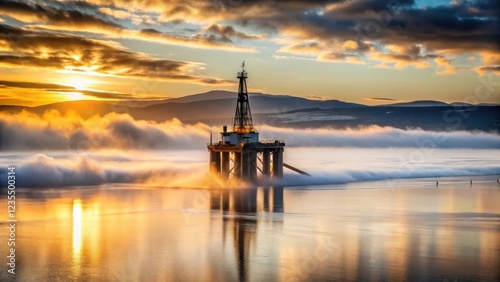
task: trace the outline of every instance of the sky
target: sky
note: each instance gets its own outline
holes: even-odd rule
[[[204,1],[152,0],[112,1],[108,0],[63,1],[0,1],[0,104],[33,106],[57,102],[79,100],[143,100],[172,98],[214,90],[237,91],[236,73],[245,60],[250,91],[306,97],[313,99],[335,99],[371,105],[414,100],[438,100],[446,102],[500,103],[498,83],[491,84],[481,96],[478,91],[486,81],[500,81],[499,9],[497,1],[473,0],[428,1],[420,0],[211,0]]]

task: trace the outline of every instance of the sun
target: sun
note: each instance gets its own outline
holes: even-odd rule
[[[74,91],[76,92],[67,92],[65,93],[68,99],[71,100],[80,100],[84,99],[85,95],[80,92]]]
[[[64,84],[71,87],[75,88],[77,90],[87,90],[92,83],[93,82],[85,78],[79,77],[75,77],[68,79]]]
[[[68,100],[80,100],[85,99],[86,95],[82,92],[89,89],[90,85],[95,84],[90,80],[83,77],[77,77],[75,76],[70,78],[66,79],[64,83],[62,83],[63,85],[74,88],[74,91],[72,88],[70,91],[64,92],[64,94]]]

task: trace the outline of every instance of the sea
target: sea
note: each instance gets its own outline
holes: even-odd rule
[[[285,149],[284,162],[307,172],[309,176],[286,171],[283,180],[262,179],[255,185],[234,181],[225,181],[209,173],[208,152],[204,150],[121,151],[115,150],[78,151],[1,152],[0,249],[1,281],[500,281],[500,149],[345,148],[291,147]],[[15,167],[15,203],[8,202],[8,167]],[[11,273],[12,250],[14,248],[15,274]],[[14,218],[10,216],[9,207],[15,204]],[[15,246],[8,245],[13,235]]]

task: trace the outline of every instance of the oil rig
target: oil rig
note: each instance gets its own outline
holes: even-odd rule
[[[283,162],[283,155],[285,144],[283,140],[259,140],[259,134],[254,127],[250,108],[247,85],[246,81],[248,77],[245,67],[245,61],[241,65],[242,70],[236,74],[239,82],[237,102],[232,131],[227,131],[227,126],[223,126],[222,132],[220,132],[219,141],[213,144],[211,135],[210,142],[207,147],[210,153],[210,171],[225,179],[234,177],[249,182],[255,183],[258,177],[258,171],[265,177],[272,178],[282,178],[284,166],[296,172],[307,175],[308,174]],[[262,164],[259,168],[257,160]]]

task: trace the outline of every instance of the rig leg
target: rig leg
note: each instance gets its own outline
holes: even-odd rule
[[[220,173],[221,171],[221,156],[220,152],[212,152],[214,151],[210,152],[210,170],[211,172]]]
[[[222,152],[221,155],[222,155],[221,164],[221,174],[224,178],[228,178],[229,177],[230,165],[230,159],[229,152]]]
[[[283,149],[281,148],[275,148],[273,154],[273,176],[276,178],[283,178]]]
[[[265,176],[270,176],[270,150],[268,149],[264,149],[263,152],[263,156],[262,160],[263,164],[262,169],[262,174]]]
[[[250,170],[249,181],[254,182],[257,180],[257,170],[258,172],[257,165],[257,151],[252,149],[249,154]]]
[[[241,171],[241,176],[244,181],[248,181],[251,180],[251,150],[245,149],[242,152],[241,167],[242,173]]]
[[[234,152],[234,167],[233,171],[234,175],[236,178],[240,178],[241,177],[242,167],[242,152]]]

